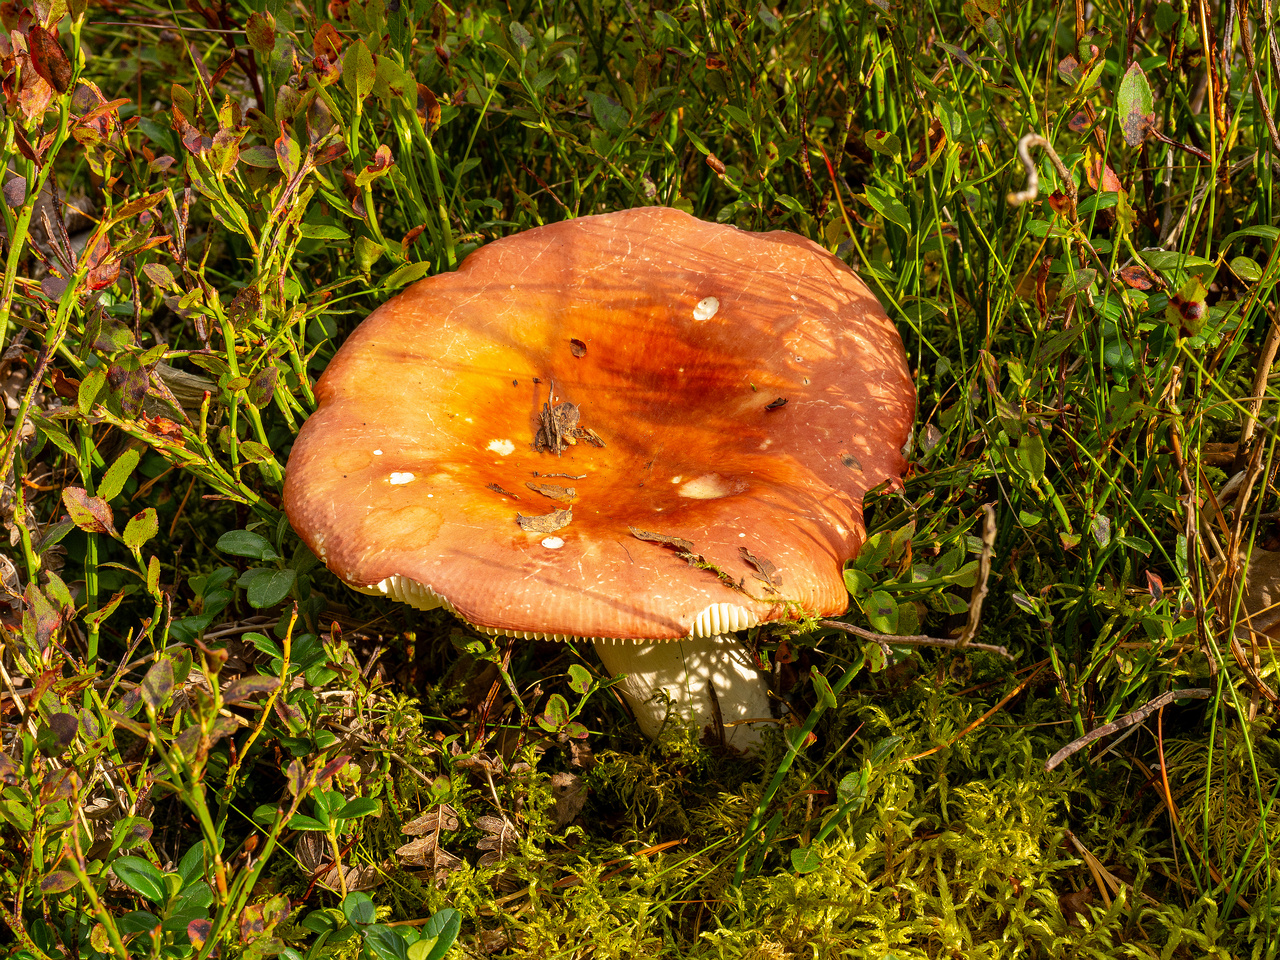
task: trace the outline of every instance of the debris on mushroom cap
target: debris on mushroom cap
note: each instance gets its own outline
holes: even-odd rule
[[[866,490],[899,475],[916,400],[900,338],[875,298],[847,266],[811,242],[789,233],[749,233],[657,206],[563,222],[494,242],[469,256],[458,271],[419,282],[374,312],[345,342],[316,387],[319,408],[303,427],[289,460],[284,504],[293,526],[329,568],[348,583],[423,605],[444,603],[470,622],[495,632],[573,637],[672,639],[752,625],[796,613],[838,615],[848,604],[841,569],[863,541],[862,498]],[[553,476],[573,477],[572,509],[515,495]]]

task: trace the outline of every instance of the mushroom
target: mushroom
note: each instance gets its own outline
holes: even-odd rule
[[[628,676],[621,688],[646,735],[655,735],[669,714],[701,726],[720,719],[730,745],[749,750],[760,730],[739,721],[771,719],[767,683],[733,633],[769,621],[841,614],[849,603],[841,568],[866,538],[861,505],[866,490],[900,475],[916,398],[900,338],[876,299],[848,267],[812,242],[785,232],[753,233],[701,221],[673,209],[652,206],[558,223],[491,243],[470,255],[457,271],[418,282],[371,314],[341,347],[316,387],[318,409],[304,425],[290,455],[283,502],[294,528],[328,568],[353,587],[427,608],[442,605],[489,634],[592,641],[607,671]]]

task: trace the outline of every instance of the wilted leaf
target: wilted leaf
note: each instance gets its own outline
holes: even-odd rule
[[[152,710],[158,711],[172,694],[175,682],[173,664],[170,659],[164,658],[152,666],[144,677],[139,686],[139,691],[145,704]]]
[[[101,497],[92,497],[81,487],[67,487],[62,490],[62,499],[71,520],[77,527],[86,532],[115,534],[111,508]]]
[[[274,50],[275,44],[275,35],[274,18],[268,13],[253,12],[245,22],[245,32],[251,46],[257,54],[263,57],[270,57]]]
[[[27,39],[32,64],[36,72],[60,94],[67,91],[72,75],[72,67],[61,46],[52,33],[38,24],[33,24],[28,32]]]
[[[1122,131],[1126,142],[1133,147],[1139,146],[1146,138],[1155,123],[1153,96],[1148,80],[1140,65],[1135,61],[1130,66],[1121,82],[1116,99]]]

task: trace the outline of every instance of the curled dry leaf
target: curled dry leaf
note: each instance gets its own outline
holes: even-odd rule
[[[482,816],[476,818],[474,824],[486,834],[476,844],[476,849],[486,851],[477,862],[478,866],[491,866],[501,862],[517,849],[518,835],[513,824],[506,817]]]

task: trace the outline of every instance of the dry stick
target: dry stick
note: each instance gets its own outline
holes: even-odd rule
[[[819,620],[819,626],[835,628],[884,645],[932,646],[960,650],[960,649],[993,653],[1011,660],[1017,659],[1003,646],[975,643],[962,643],[962,638],[939,638],[923,635],[910,635],[902,636],[881,634],[839,621],[829,620]]]
[[[1250,74],[1250,78],[1256,100],[1262,112],[1270,137],[1273,150],[1280,157],[1280,133],[1277,129],[1273,116],[1263,91],[1255,60],[1254,50],[1248,27],[1247,10],[1241,12],[1240,33],[1242,47]],[[1224,35],[1224,44],[1230,33],[1229,29]]]
[[[990,504],[985,504],[983,508],[985,516],[982,540],[982,547],[979,564],[979,578],[973,589],[968,614],[968,619],[965,629],[958,640],[958,647],[967,647],[978,630],[983,603],[988,593],[988,583],[996,533],[996,521],[994,507]]]
[[[1248,416],[1244,423],[1238,443],[1238,451],[1243,452],[1247,447],[1256,429],[1257,418],[1265,398],[1265,393],[1270,369],[1280,346],[1280,320],[1272,310],[1272,321],[1257,364],[1253,386],[1248,408]]]
[[[1157,697],[1142,707],[1110,723],[1098,727],[1059,750],[1046,762],[1045,771],[1049,772],[1070,756],[1097,740],[1142,722],[1149,716],[1175,700],[1182,699],[1207,699],[1213,694],[1209,688],[1188,688],[1169,691]]]

